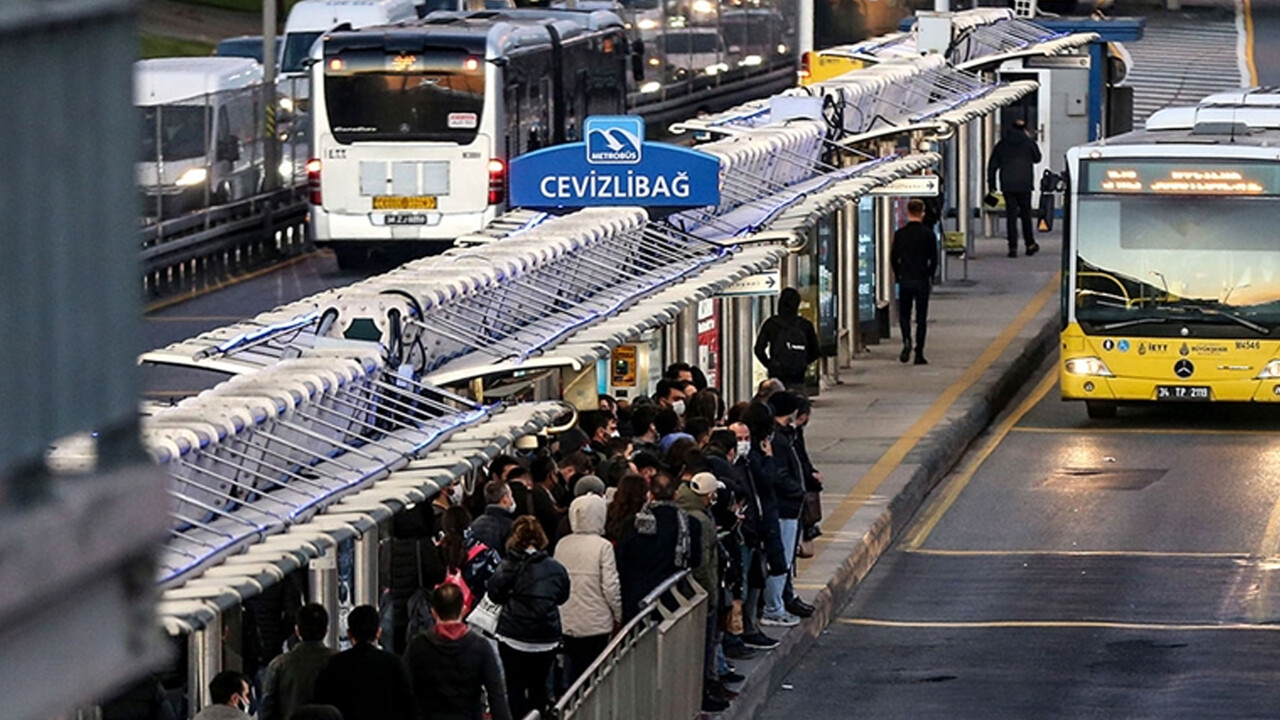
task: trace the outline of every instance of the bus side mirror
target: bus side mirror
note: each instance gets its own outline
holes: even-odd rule
[[[644,44],[642,39],[636,38],[632,46],[631,60],[633,80],[637,82],[643,81],[644,77]]]

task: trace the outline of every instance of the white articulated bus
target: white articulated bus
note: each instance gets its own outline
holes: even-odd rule
[[[308,168],[311,191],[310,225],[315,243],[333,248],[342,266],[361,262],[371,247],[392,243],[447,244],[459,236],[476,231],[505,210],[507,162],[516,155],[545,146],[578,140],[586,116],[624,113],[632,61],[623,22],[611,11],[518,11],[432,14],[422,22],[327,34],[313,56],[314,152]]]

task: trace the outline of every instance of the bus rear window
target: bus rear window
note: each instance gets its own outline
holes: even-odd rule
[[[336,140],[343,144],[358,141],[437,141],[470,143],[478,133],[484,99],[484,60],[463,51],[438,50],[408,53],[390,53],[380,50],[351,50],[325,57],[325,103],[331,130]]]

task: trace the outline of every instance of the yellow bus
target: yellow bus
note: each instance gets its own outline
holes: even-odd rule
[[[1071,149],[1066,155],[1069,181],[1064,252],[1060,383],[1062,399],[1085,401],[1089,417],[1114,417],[1118,405],[1151,402],[1280,402],[1280,93],[1266,89],[1253,89],[1212,96],[1194,107],[1165,109],[1153,115],[1141,130]]]

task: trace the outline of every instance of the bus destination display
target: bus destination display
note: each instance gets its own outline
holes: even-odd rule
[[[1206,162],[1129,159],[1082,162],[1085,191],[1091,193],[1172,195],[1214,195],[1231,196],[1280,195],[1280,166],[1261,162],[1210,161]]]

